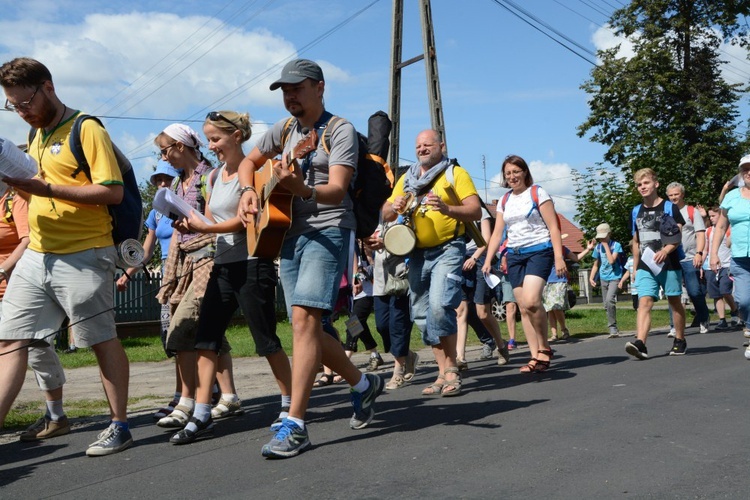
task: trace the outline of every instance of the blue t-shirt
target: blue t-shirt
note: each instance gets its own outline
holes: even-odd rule
[[[727,210],[727,215],[731,230],[731,252],[733,258],[737,258],[750,257],[750,200],[746,199],[741,196],[741,188],[730,191],[726,196],[720,206],[723,209]]]
[[[600,280],[607,281],[621,280],[623,274],[623,270],[617,258],[614,264],[611,264],[607,258],[603,243],[598,243],[595,248],[592,254],[592,258],[600,260],[599,272]],[[609,244],[610,252],[613,254],[617,253],[622,255],[623,249],[620,243],[615,241],[610,241]]]
[[[547,279],[547,283],[553,283],[568,282],[568,276],[562,276],[558,277],[554,265],[553,265],[549,276]],[[567,247],[563,246],[563,253],[564,259],[568,259],[570,254],[573,254]]]
[[[170,243],[173,231],[172,220],[152,209],[149,214],[146,220],[146,225],[147,229],[155,231],[155,235],[160,244],[162,261],[166,260],[168,256]]]

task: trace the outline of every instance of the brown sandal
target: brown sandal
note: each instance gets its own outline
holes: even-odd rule
[[[445,372],[446,374],[451,373],[455,374],[456,378],[449,381],[447,379],[440,393],[442,397],[450,397],[459,395],[461,393],[462,383],[461,377],[459,373],[459,368],[456,367],[446,368]]]
[[[319,379],[314,382],[313,387],[322,387],[330,385],[334,383],[334,375],[332,374],[327,374],[325,373],[321,375]]]
[[[437,378],[436,382],[424,388],[421,392],[422,396],[427,396],[440,395],[445,384],[445,378],[443,374],[440,374]]]
[[[535,358],[531,358],[531,360],[525,365],[523,366],[518,370],[522,373],[529,374],[534,372],[538,362],[539,364],[539,360]]]
[[[550,367],[550,363],[553,357],[554,352],[550,349],[551,350],[538,350],[538,353],[546,355],[550,358],[547,360],[540,360],[538,359],[533,371],[539,373],[546,371]]]

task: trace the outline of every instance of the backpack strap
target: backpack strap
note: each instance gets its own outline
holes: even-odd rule
[[[694,224],[694,216],[695,208],[694,206],[688,205],[687,208],[688,216],[691,223],[692,224]]]
[[[296,117],[289,117],[285,123],[282,130],[281,137],[281,149],[283,149],[291,134],[293,128],[292,125],[296,123]]]
[[[636,219],[642,205],[643,204],[638,204],[633,208],[631,216],[631,235],[635,236],[636,230]]]
[[[501,207],[504,213],[506,204],[511,194],[511,191],[509,191],[505,193],[501,201]]]
[[[72,153],[78,164],[78,166],[71,175],[71,177],[76,178],[79,173],[82,171],[89,181],[92,181],[89,163],[88,162],[83,151],[81,139],[81,127],[84,120],[91,119],[95,120],[100,126],[104,127],[101,121],[95,116],[84,114],[79,114],[76,118],[71,129],[70,136],[70,148]]]
[[[332,115],[328,120],[324,128],[322,136],[323,139],[322,144],[324,150],[327,155],[330,155],[331,145],[330,143],[332,134],[335,129],[334,124],[339,123],[343,123],[342,118],[336,115]]]

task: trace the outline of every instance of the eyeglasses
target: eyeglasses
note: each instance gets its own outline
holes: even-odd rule
[[[37,86],[33,93],[29,99],[23,102],[16,104],[11,103],[7,98],[4,106],[6,110],[13,112],[23,111],[27,111],[31,108],[31,104],[33,100],[41,86]]]
[[[742,169],[741,174],[742,176],[750,174],[750,169]]]
[[[234,128],[239,130],[239,127],[232,121],[224,116],[219,112],[215,111],[211,111],[206,115],[206,119],[213,121],[224,121],[232,125]]]
[[[166,158],[170,149],[175,146],[176,146],[177,143],[173,143],[164,148],[160,149],[160,154],[162,158]]]

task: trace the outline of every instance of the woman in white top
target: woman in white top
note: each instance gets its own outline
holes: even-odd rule
[[[239,401],[222,399],[213,411],[210,405],[213,382],[217,367],[218,354],[224,333],[238,307],[242,309],[255,343],[257,354],[268,360],[282,394],[280,419],[287,416],[291,391],[291,372],[289,360],[276,333],[275,294],[277,279],[275,265],[272,259],[249,257],[245,229],[237,213],[240,196],[238,167],[244,156],[242,145],[251,135],[249,116],[230,111],[208,113],[203,128],[210,149],[222,163],[215,177],[207,205],[206,217],[215,223],[208,224],[194,213],[183,224],[192,231],[217,234],[215,259],[201,307],[195,345],[198,361],[198,379],[195,411],[188,425],[169,440],[174,444],[186,444],[212,432],[213,424],[212,418],[227,416],[227,411],[239,406]]]
[[[497,207],[498,217],[487,251],[487,255],[494,255],[502,242],[503,233],[507,227],[507,259],[508,277],[513,289],[515,298],[521,311],[523,328],[533,358],[521,369],[522,373],[542,372],[549,368],[552,355],[547,338],[548,321],[542,302],[543,288],[553,266],[558,277],[563,277],[567,272],[563,256],[562,240],[557,216],[551,198],[541,187],[533,185],[533,179],[525,159],[511,154],[505,159],[502,168],[506,186],[511,190]],[[491,263],[488,259],[481,268],[485,274],[491,273]]]

